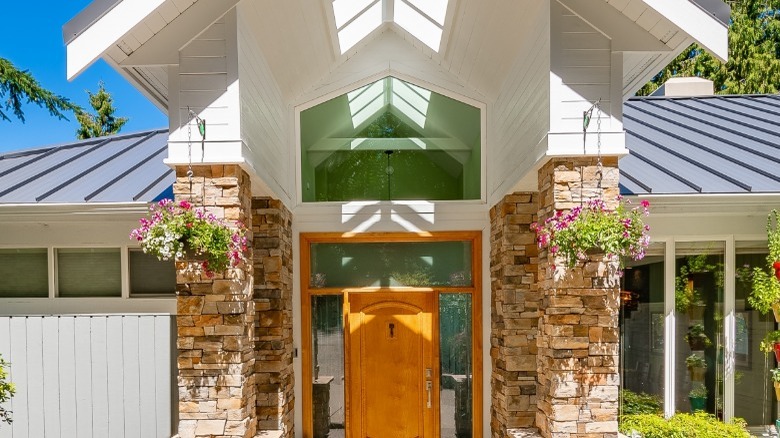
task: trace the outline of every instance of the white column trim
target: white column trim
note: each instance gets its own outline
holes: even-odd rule
[[[665,241],[664,272],[664,360],[664,415],[667,419],[675,414],[675,296],[675,243],[674,239],[668,239]]]
[[[735,390],[734,386],[735,368],[735,269],[735,245],[734,236],[730,235],[725,242],[724,290],[724,347],[725,351],[724,358],[724,422],[730,422],[734,415]]]

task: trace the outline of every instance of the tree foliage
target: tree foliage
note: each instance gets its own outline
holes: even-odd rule
[[[9,401],[15,392],[15,387],[13,383],[9,382],[8,377],[8,372],[9,364],[0,357],[0,404]],[[4,407],[0,406],[0,422],[5,422],[10,424],[12,420],[11,411],[5,409]]]
[[[728,35],[729,39],[728,62],[722,63],[695,43],[691,45],[648,83],[638,91],[637,95],[649,95],[670,78],[692,76],[702,77],[713,81],[715,92],[721,94],[777,93],[780,89],[780,0],[736,0],[727,2],[731,5],[731,17]]]
[[[22,108],[23,103],[32,103],[47,109],[52,116],[67,120],[65,113],[69,111],[77,112],[81,109],[64,97],[57,95],[42,87],[32,75],[25,70],[20,70],[7,59],[0,57],[0,99],[4,100],[0,105],[0,119],[10,121],[7,112],[9,111],[23,123],[25,120]]]
[[[90,106],[94,109],[95,113],[90,113],[83,110],[77,112],[77,119],[81,126],[77,130],[77,138],[84,139],[99,137],[118,133],[122,127],[128,120],[127,118],[113,116],[116,110],[111,96],[105,89],[103,82],[99,82],[99,90],[95,93],[88,91]]]

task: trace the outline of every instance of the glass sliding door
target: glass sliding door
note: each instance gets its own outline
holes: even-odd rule
[[[621,380],[623,384],[621,394],[621,413],[634,413],[623,409],[636,395],[649,394],[657,405],[659,412],[663,410],[664,384],[664,273],[665,269],[664,256],[665,245],[661,243],[653,243],[648,250],[647,255],[643,260],[627,262],[622,282],[621,293],[620,323],[621,331]]]
[[[725,242],[678,242],[676,246],[675,285],[675,346],[676,356],[674,360],[676,387],[675,406],[677,411],[684,412],[705,411],[723,419],[724,387],[724,262]]]
[[[752,270],[756,267],[766,268],[767,246],[766,242],[736,242],[735,301],[735,346],[734,350],[735,368],[734,415],[746,420],[749,426],[762,426],[774,424],[776,406],[772,382],[768,371],[776,366],[774,355],[765,355],[759,349],[759,345],[766,333],[775,329],[775,322],[772,314],[762,315],[750,306],[747,299],[751,291]]]

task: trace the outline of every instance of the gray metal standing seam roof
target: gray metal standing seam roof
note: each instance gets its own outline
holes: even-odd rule
[[[780,193],[780,96],[770,95],[675,97],[652,97],[632,98],[624,104],[624,124],[629,154],[620,160],[620,188],[623,195],[684,194]],[[87,140],[0,155],[0,204],[43,203],[150,202],[165,197],[172,197],[173,170],[162,162],[167,154],[168,129],[156,130]]]
[[[168,129],[156,130],[91,139],[53,146],[8,153],[0,155],[0,204],[41,203],[151,202],[162,197],[172,197],[172,185],[175,179],[174,171],[162,162],[167,155]]]
[[[625,195],[664,194],[685,194],[780,193],[780,95],[717,95],[694,97],[646,97],[629,99],[624,105],[623,119],[629,154],[619,161],[621,193]]]

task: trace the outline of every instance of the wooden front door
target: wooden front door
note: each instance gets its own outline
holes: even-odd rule
[[[349,390],[349,412],[348,425],[350,438],[416,438],[433,437],[435,432],[435,415],[438,411],[438,371],[434,364],[434,294],[421,292],[375,292],[349,294]]]

